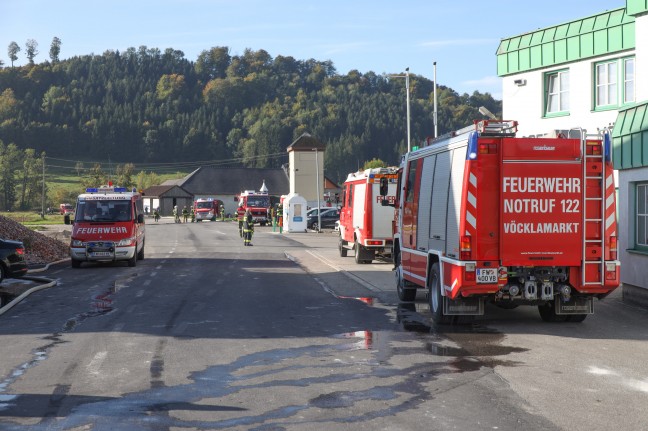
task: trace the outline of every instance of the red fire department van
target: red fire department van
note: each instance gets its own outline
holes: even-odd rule
[[[349,249],[355,250],[355,263],[370,263],[377,254],[386,256],[392,254],[392,225],[394,217],[393,207],[383,205],[383,201],[386,200],[393,205],[395,203],[398,167],[369,169],[349,174],[344,184],[342,194],[342,207],[340,211],[340,235],[338,247],[341,257],[346,257]],[[381,180],[388,188],[386,196],[381,196],[380,191]]]
[[[584,130],[571,131],[579,138],[516,138],[517,121],[478,121],[473,126],[437,139],[427,147],[405,154],[402,161],[396,200],[394,244],[395,273],[399,298],[404,301],[414,301],[417,289],[427,289],[433,320],[439,323],[455,323],[459,316],[483,315],[485,300],[509,309],[522,304],[538,306],[542,320],[580,322],[593,312],[593,298],[602,299],[619,286],[619,263],[617,259],[617,230],[615,191],[609,133],[587,135]]]
[[[88,188],[85,193],[78,196],[77,200],[70,247],[71,265],[75,268],[80,267],[82,262],[98,261],[102,262],[127,261],[129,267],[135,266],[137,260],[144,259],[145,233],[143,202],[140,194],[134,189],[130,191],[121,187],[103,186],[98,188]]]
[[[215,221],[220,215],[220,210],[223,203],[221,200],[209,198],[199,198],[194,201],[194,205],[195,219],[198,223],[204,220],[208,220]]]
[[[263,226],[270,222],[270,217],[269,212],[271,205],[270,197],[267,192],[256,192],[252,190],[247,190],[238,195],[238,202],[237,215],[239,220],[242,220],[244,213],[249,209],[252,215],[255,224],[257,223]]]

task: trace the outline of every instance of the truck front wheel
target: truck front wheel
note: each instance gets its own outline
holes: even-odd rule
[[[340,257],[347,257],[347,251],[348,251],[346,247],[346,241],[343,240],[341,236],[340,236],[338,244],[339,252]]]
[[[439,265],[438,263],[434,263],[431,268],[429,290],[428,297],[432,319],[436,324],[450,324],[452,316],[445,316],[443,310],[443,297],[441,294],[441,289]]]

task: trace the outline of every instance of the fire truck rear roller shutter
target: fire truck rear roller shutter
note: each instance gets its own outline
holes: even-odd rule
[[[463,233],[459,232],[462,191],[464,186],[463,184],[464,176],[466,147],[453,149],[452,165],[450,179],[450,189],[448,195],[447,228],[446,239],[446,254],[450,256],[457,255],[457,251],[460,247],[460,238]]]

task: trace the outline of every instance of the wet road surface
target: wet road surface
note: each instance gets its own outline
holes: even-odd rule
[[[366,265],[358,271],[328,255],[327,237],[301,237],[274,234],[269,228],[256,230],[252,248],[243,246],[233,223],[147,225],[146,259],[133,268],[119,265],[84,265],[80,270],[63,266],[49,270],[49,277],[58,278],[59,286],[33,295],[0,318],[0,430],[34,430],[255,430],[460,429],[539,430],[566,429],[559,419],[529,392],[543,391],[542,385],[524,388],[524,374],[543,375],[546,371],[535,365],[528,355],[543,356],[533,342],[511,343],[511,336],[526,339],[537,324],[526,312],[485,318],[465,327],[435,328],[430,322],[424,302],[397,305],[389,262]],[[511,325],[521,333],[509,334]]]

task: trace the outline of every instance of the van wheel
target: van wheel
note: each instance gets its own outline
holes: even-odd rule
[[[134,267],[136,266],[137,258],[138,253],[134,253],[133,257],[129,259],[128,260],[127,262],[129,267]]]
[[[343,240],[341,236],[340,236],[338,244],[339,252],[340,257],[347,257],[347,253],[348,251],[346,247],[345,247],[347,243]]]
[[[568,315],[560,315],[556,314],[555,309],[555,304],[554,300],[551,300],[542,305],[538,305],[538,310],[542,320],[546,322],[552,322],[554,323],[559,322],[563,322],[568,321]]]
[[[355,262],[358,264],[362,264],[367,262],[363,259],[364,252],[363,247],[356,241],[354,245],[355,253]]]
[[[397,253],[395,257],[395,274],[397,290],[397,293],[400,300],[406,302],[411,302],[415,300],[416,296],[416,288],[407,288],[406,285],[411,284],[405,280],[403,274],[403,270],[400,259],[400,253]]]
[[[452,316],[446,316],[443,312],[443,297],[441,294],[441,287],[439,265],[440,264],[436,263],[431,266],[429,292],[428,297],[432,319],[436,324],[450,324],[451,322]]]
[[[143,243],[142,246],[140,250],[137,254],[137,259],[140,260],[144,260],[145,256],[144,245]]]
[[[5,274],[6,272],[4,267],[3,264],[0,264],[0,284],[3,281],[6,275]]]

